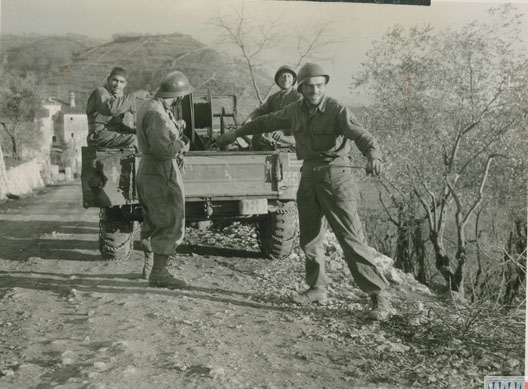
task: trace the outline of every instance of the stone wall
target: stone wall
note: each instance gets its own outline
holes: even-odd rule
[[[0,146],[0,201],[5,200],[9,195],[22,196],[30,193],[35,189],[43,187],[47,185],[59,182],[70,181],[74,178],[70,167],[63,173],[59,173],[58,165],[52,165],[47,161],[43,161],[37,158],[21,164],[10,169],[6,169],[2,151]]]
[[[7,172],[5,166],[2,149],[0,145],[0,200],[6,199],[8,191],[7,186]]]
[[[37,188],[44,187],[45,183],[41,175],[42,165],[35,160],[32,160],[7,170],[7,193],[18,196],[30,193]]]
[[[50,156],[51,152],[52,141],[55,131],[55,124],[57,115],[61,110],[61,105],[56,103],[46,103],[42,106],[48,111],[48,115],[39,119],[39,126],[42,132],[43,141],[39,151],[23,154],[27,158],[34,158],[29,161],[8,170],[6,169],[2,151],[0,146],[0,201],[4,200],[10,195],[14,195],[19,196],[31,193],[34,189],[55,183],[65,181],[71,181],[74,177],[74,173],[69,165],[64,172],[59,173],[59,166],[51,164]],[[68,136],[72,137],[71,133],[76,133],[78,127],[84,124],[80,115],[69,115],[68,120],[74,124]],[[87,128],[82,127],[79,143],[86,137]],[[75,161],[75,167],[79,170],[80,162]],[[84,122],[86,122],[86,116],[84,115]]]

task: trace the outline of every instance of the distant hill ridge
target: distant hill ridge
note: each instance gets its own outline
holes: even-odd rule
[[[209,89],[214,94],[236,94],[239,104],[239,112],[243,117],[260,104],[254,95],[249,73],[245,64],[214,49],[194,39],[188,35],[175,33],[164,35],[116,35],[111,42],[101,43],[86,37],[50,37],[34,37],[32,42],[24,37],[18,39],[12,38],[7,53],[11,64],[28,55],[28,51],[41,50],[55,50],[57,45],[63,47],[68,42],[74,42],[75,50],[71,50],[69,61],[42,76],[47,86],[44,94],[66,102],[71,91],[75,92],[78,110],[83,110],[89,95],[94,88],[104,84],[106,76],[113,66],[123,66],[129,73],[129,91],[144,89],[152,92],[156,89],[163,76],[172,70],[179,70],[185,73],[199,94]],[[271,76],[259,72],[257,81],[262,90],[266,90],[274,82]]]
[[[29,34],[22,35],[6,34],[0,35],[0,53],[5,54],[14,49],[23,50],[30,48],[35,49],[47,44],[56,46],[68,42],[72,42],[76,44],[79,51],[85,48],[98,45],[104,42],[103,40],[89,37],[83,35],[70,33],[71,34],[55,35]]]
[[[0,37],[0,53],[5,67],[9,72],[23,76],[29,72],[36,74],[41,79],[47,79],[53,74],[58,73],[62,67],[70,63],[75,56],[89,48],[101,44],[102,41],[80,35],[73,34],[61,35],[39,35],[35,34],[27,35],[13,35],[7,34]]]

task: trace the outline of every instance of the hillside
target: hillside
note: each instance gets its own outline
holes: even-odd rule
[[[90,48],[101,44],[102,42],[93,38],[75,34],[59,35],[39,35],[35,34],[27,35],[16,35],[6,34],[1,36],[0,41],[0,54],[3,59],[5,56],[5,65],[7,70],[12,73],[23,75],[31,71],[44,80],[48,78],[53,74],[57,74],[63,67],[73,61],[76,56]]]
[[[42,38],[42,35],[35,34],[27,35],[0,34],[0,53],[5,54],[9,50],[13,48],[23,46],[28,44],[31,42]]]
[[[35,33],[25,34],[20,35],[14,34],[0,34],[0,54],[5,55],[14,49],[20,49],[24,48],[23,51],[25,51],[35,47],[41,42],[45,40],[50,40],[56,42],[57,47],[60,44],[63,38],[67,36],[48,35],[44,35]],[[83,37],[86,39],[90,39],[89,37]]]
[[[173,70],[179,70],[185,73],[194,87],[203,92],[209,88],[213,94],[236,94],[239,102],[239,111],[243,117],[259,104],[254,97],[249,74],[244,64],[217,51],[186,35],[176,33],[168,35],[119,36],[111,42],[86,49],[74,57],[71,62],[45,80],[48,86],[46,93],[63,101],[68,101],[69,91],[75,91],[77,98],[77,105],[83,108],[90,92],[96,87],[103,84],[110,69],[114,66],[122,66],[128,70],[130,78],[128,90],[144,89],[154,91],[164,75]],[[267,87],[271,81],[271,77],[260,75],[262,87]]]

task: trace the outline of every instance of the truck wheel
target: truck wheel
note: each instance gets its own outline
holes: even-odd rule
[[[133,250],[135,223],[124,218],[122,213],[120,207],[107,207],[101,208],[99,226],[99,249],[103,260],[128,260]]]
[[[290,255],[292,251],[297,230],[297,224],[296,203],[292,201],[285,203],[275,212],[269,212],[265,218],[259,220],[258,225],[259,237],[259,241],[262,254],[267,258],[272,260],[277,259],[282,259]]]

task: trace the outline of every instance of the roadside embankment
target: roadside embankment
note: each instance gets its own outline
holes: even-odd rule
[[[12,196],[20,196],[28,194],[34,190],[56,182],[71,181],[72,178],[71,169],[67,169],[66,173],[59,173],[58,166],[34,159],[11,168],[6,169],[4,163],[0,164],[0,201]]]
[[[7,181],[6,185],[7,189],[7,194],[15,195],[18,196],[30,193],[35,189],[45,186],[44,180],[41,175],[41,164],[34,160],[32,160],[7,170]]]

